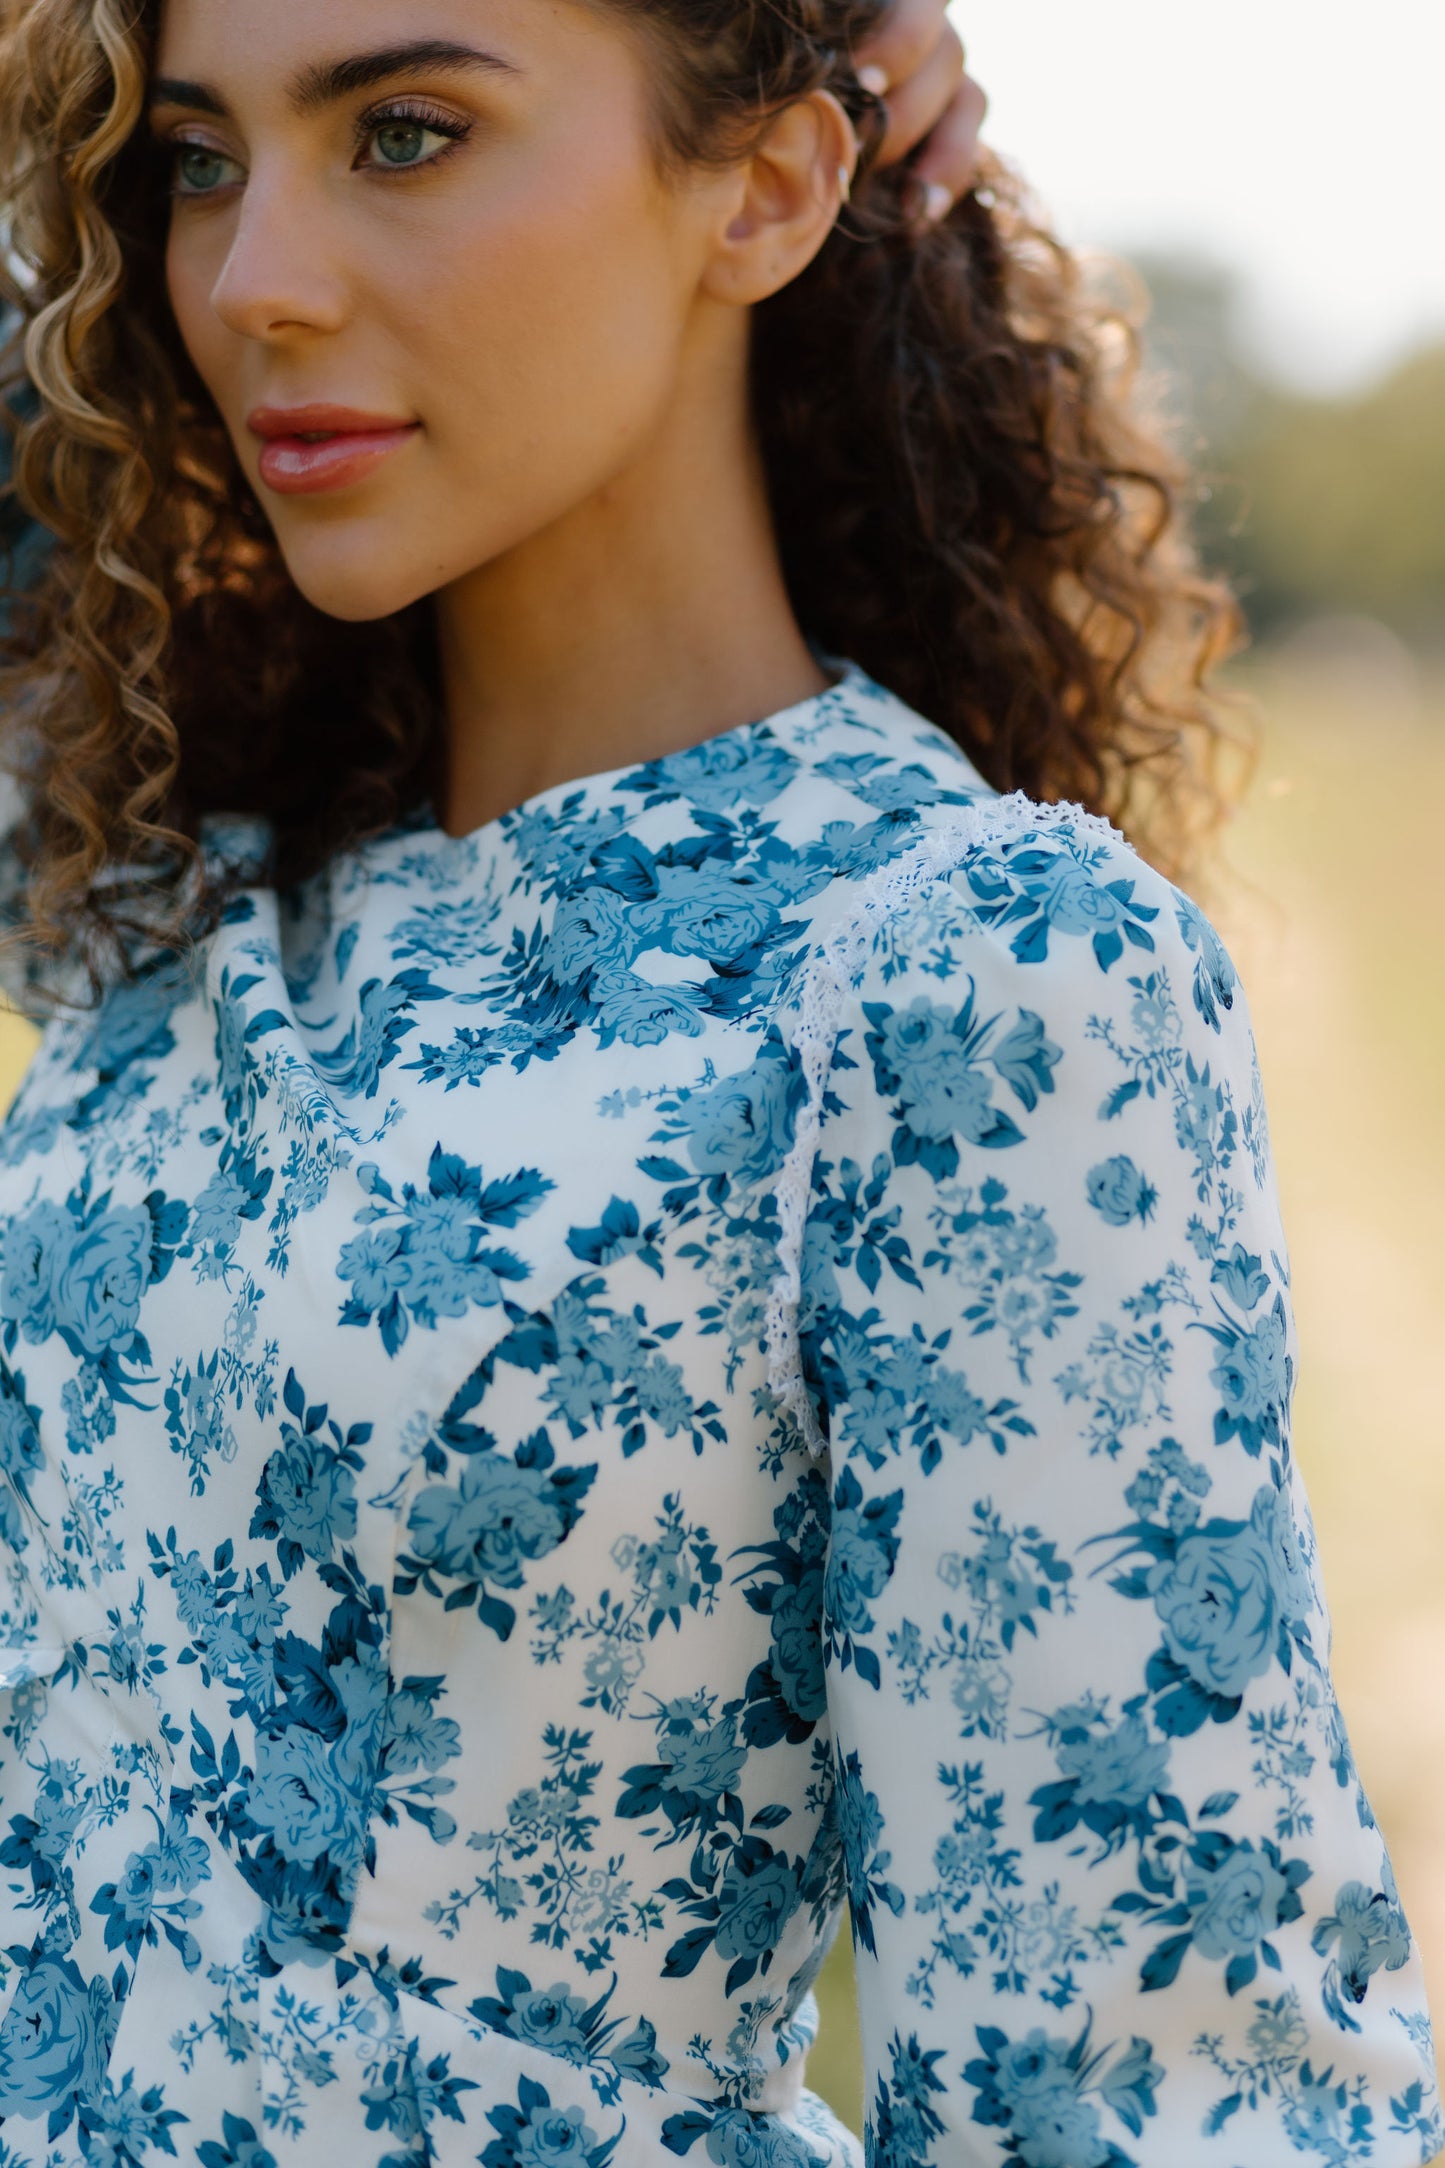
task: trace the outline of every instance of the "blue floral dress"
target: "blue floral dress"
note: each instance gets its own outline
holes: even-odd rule
[[[200,2167],[843,2168],[860,2148],[804,2088],[814,1977],[842,1914],[859,1957],[870,2161],[882,2168],[1243,2168],[1419,2164],[1442,2143],[1419,1967],[1329,1681],[1327,1624],[1289,1432],[1294,1336],[1263,1104],[1244,999],[1211,927],[1097,819],[991,794],[945,736],[853,670],[819,698],[671,757],[553,789],[458,841],[425,815],[344,856],[295,895],[246,882],[193,960],[157,959],[95,1012],[54,1022],[1,1138],[0,2164]],[[207,845],[236,864],[265,838],[218,822]]]

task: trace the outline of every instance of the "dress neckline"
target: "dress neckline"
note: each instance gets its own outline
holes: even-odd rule
[[[724,757],[728,749],[763,731],[774,736],[806,727],[825,706],[845,694],[872,686],[861,667],[845,659],[819,656],[820,667],[833,673],[830,683],[819,692],[758,717],[749,718],[661,754],[647,755],[548,785],[456,836],[443,826],[429,794],[407,816],[373,840],[380,845],[394,835],[423,836],[435,847],[473,853],[493,838],[510,839],[514,830],[524,830],[529,820],[565,806],[579,797],[603,799],[610,797],[621,783],[645,770],[687,760],[706,764]]]
[[[595,808],[613,797],[621,785],[653,768],[665,776],[686,762],[693,771],[726,770],[730,755],[761,736],[781,743],[796,757],[796,747],[822,726],[829,709],[854,694],[893,701],[858,664],[846,659],[819,655],[820,667],[835,674],[823,690],[768,714],[740,722],[661,755],[649,755],[549,785],[457,836],[443,827],[431,796],[423,797],[388,826],[337,853],[329,863],[333,872],[344,860],[373,874],[386,872],[388,859],[422,849],[435,865],[453,861],[460,867],[509,847],[525,873],[530,857],[528,833],[551,834],[555,815],[587,803]],[[203,816],[201,835],[205,860],[231,883],[263,882],[273,840],[271,824],[265,815],[220,813]]]

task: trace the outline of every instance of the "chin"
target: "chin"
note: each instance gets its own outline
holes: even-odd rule
[[[434,591],[438,583],[434,573],[417,571],[409,578],[394,549],[383,554],[345,552],[332,549],[286,548],[283,541],[282,552],[291,579],[305,600],[320,612],[339,621],[355,623],[373,622],[393,615]]]

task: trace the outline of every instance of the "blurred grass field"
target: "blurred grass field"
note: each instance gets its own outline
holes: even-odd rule
[[[1208,901],[1244,975],[1258,1034],[1291,1249],[1302,1349],[1295,1441],[1313,1502],[1335,1622],[1335,1675],[1363,1774],[1392,1849],[1403,1896],[1425,1951],[1435,2009],[1445,2010],[1445,1466],[1440,1407],[1445,1388],[1445,768],[1445,677],[1420,699],[1347,670],[1332,676],[1281,664],[1259,666],[1250,685],[1265,718],[1261,767]],[[823,2030],[810,2065],[810,2083],[861,2128],[860,2066],[845,1934],[822,1979]],[[33,1044],[25,1026],[0,1016],[0,1104],[7,1104]]]

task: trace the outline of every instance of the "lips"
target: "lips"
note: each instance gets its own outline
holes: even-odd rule
[[[247,428],[264,443],[259,462],[261,480],[273,491],[287,495],[314,494],[345,489],[370,476],[418,433],[420,424],[331,405],[314,405],[288,409],[259,407],[248,417]]]

